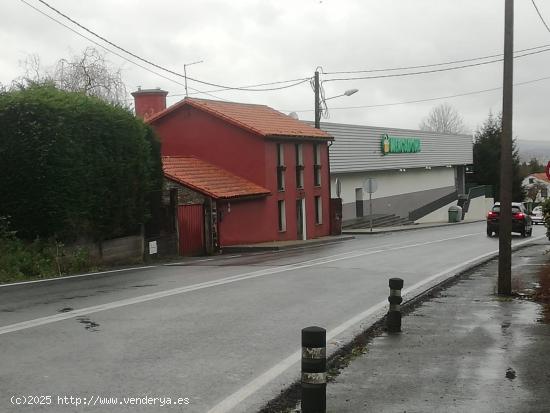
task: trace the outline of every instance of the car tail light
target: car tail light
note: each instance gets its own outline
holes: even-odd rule
[[[488,219],[495,218],[499,215],[498,214],[492,211],[490,211],[487,216]]]
[[[521,212],[517,212],[519,213],[515,213],[513,216],[514,219],[523,220],[525,218],[525,214]]]

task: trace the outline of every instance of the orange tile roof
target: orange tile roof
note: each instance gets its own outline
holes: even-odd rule
[[[147,122],[152,123],[185,105],[189,105],[196,108],[207,112],[230,123],[265,137],[270,136],[279,137],[321,138],[331,140],[334,138],[326,132],[315,128],[302,121],[293,118],[265,105],[249,104],[190,98],[186,98],[180,102],[149,118]]]
[[[538,179],[546,182],[550,182],[550,181],[546,175],[546,173],[542,172],[544,173],[534,173],[530,175]]]
[[[264,196],[270,194],[269,190],[214,165],[194,157],[173,157],[167,156],[162,158],[164,175],[168,178],[181,184],[215,199],[226,199],[255,196]]]

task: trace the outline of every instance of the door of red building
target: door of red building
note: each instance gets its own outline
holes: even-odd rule
[[[204,217],[204,209],[202,204],[194,204],[192,205],[182,205],[178,206],[178,220],[179,242],[179,253],[184,256],[197,255],[203,254],[205,250]]]
[[[342,231],[342,198],[330,198],[330,231],[331,235],[341,235]]]

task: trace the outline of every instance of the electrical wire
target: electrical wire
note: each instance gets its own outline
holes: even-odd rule
[[[259,84],[243,86],[244,87],[252,87],[268,85],[273,84],[278,84],[292,82],[296,81],[294,80],[289,80],[287,81],[283,81],[271,82]],[[231,89],[224,88],[222,89],[218,89],[210,90],[200,93],[213,93],[225,91],[230,90]],[[173,97],[180,96],[185,96],[185,92],[180,94],[174,94],[168,95]],[[303,78],[304,82],[305,81],[312,79],[313,78]],[[191,92],[190,95],[192,95]]]
[[[220,88],[216,91],[205,92],[190,88],[198,93],[203,93],[208,95],[211,92],[216,92],[229,90],[246,91],[252,92],[281,90],[297,86],[308,81],[312,81],[312,77],[293,79],[284,81],[270,82],[238,87],[227,86],[203,81],[186,76],[141,57],[121,47],[82,25],[73,19],[47,3],[45,0],[37,0],[43,5],[89,33],[121,51],[143,62],[174,75],[180,77],[186,78],[191,81]],[[370,76],[326,79],[322,82],[341,81],[362,80],[409,76],[441,72],[480,66],[502,61],[502,59],[495,59],[489,61],[469,64],[445,68],[422,71],[404,73]],[[502,56],[502,54],[497,54],[478,58],[458,60],[451,62],[397,68],[379,69],[360,71],[334,72],[322,72],[326,74],[363,73],[386,71],[408,70],[418,68],[435,67],[457,63],[467,62],[494,57]],[[134,64],[168,80],[175,81],[166,77],[122,56],[118,53],[112,51],[55,19],[42,11],[31,5],[26,0],[20,0],[25,4],[49,18],[104,49]],[[550,47],[543,50],[538,50],[513,57],[518,58],[545,52],[550,51]],[[291,83],[280,87],[272,88],[254,89],[257,87]],[[518,51],[522,52],[539,49],[550,46],[550,45],[544,45]],[[328,117],[328,108],[323,98],[321,101],[323,106],[322,111]],[[534,7],[538,10],[533,0],[532,0]],[[543,21],[542,17],[539,11],[539,15]],[[219,97],[209,95],[218,99]]]
[[[325,91],[323,86],[323,82],[319,82],[319,115],[327,119],[330,118],[330,114],[328,109],[328,105],[326,104],[326,100]],[[310,85],[315,95],[315,80],[313,77],[310,82]],[[316,72],[318,71],[322,72],[323,71],[322,67],[318,66],[315,70]]]
[[[293,79],[291,80],[265,83],[254,86],[235,87],[217,84],[196,79],[177,72],[157,64],[134,53],[120,46],[82,25],[67,15],[52,6],[43,0],[36,0],[48,8],[77,26],[108,44],[125,53],[141,61],[166,72],[179,77],[202,84],[227,90],[247,91],[254,92],[272,91],[285,89],[300,85],[301,84],[310,80],[310,78]],[[293,82],[292,84],[273,88],[252,89],[255,87],[269,85],[279,84]],[[24,3],[28,5],[27,1],[21,0]]]
[[[534,0],[531,0],[534,7],[541,21],[548,31],[550,32],[550,28],[549,27],[545,21],[535,2]]]
[[[498,57],[502,56],[504,54],[500,53],[496,54],[473,58],[464,59],[438,63],[418,65],[414,66],[399,67],[380,69],[352,70],[354,71],[342,71],[324,72],[322,73],[328,75],[339,74],[347,74],[368,73],[385,72],[407,70],[424,68],[433,67],[444,66],[453,64],[464,63]],[[528,48],[515,51],[514,53],[520,53],[550,47],[550,44],[544,45]]]
[[[115,55],[126,61],[135,65],[149,72],[167,80],[182,86],[186,86],[184,84],[178,81],[168,77],[134,61],[112,50],[68,26],[51,16],[25,1],[26,0],[19,0],[22,2],[51,20],[66,28],[81,37],[85,39],[106,51]],[[221,100],[226,100],[219,97],[211,94],[208,92],[204,92],[194,88],[190,87],[189,88],[197,93],[202,94]]]
[[[324,80],[325,82],[338,81],[365,80],[397,77],[401,77],[425,74],[442,72],[449,71],[471,67],[475,67],[489,64],[502,61],[503,59],[490,60],[490,61],[471,64],[456,66],[448,68],[437,69],[422,71],[403,73],[372,76],[353,77],[345,78],[333,78]],[[546,52],[550,51],[550,47],[549,49],[540,50],[532,52],[526,53],[520,55],[514,56],[514,59]]]
[[[502,87],[492,88],[474,91],[451,95],[430,98],[420,99],[398,102],[378,104],[355,106],[339,107],[331,108],[331,110],[340,110],[359,109],[383,107],[403,105],[407,104],[420,103],[454,98],[492,92],[502,90]],[[550,79],[550,76],[540,78],[522,82],[514,83],[514,86],[521,86]],[[313,108],[305,110],[280,110],[284,112],[294,112],[299,113],[314,112]]]

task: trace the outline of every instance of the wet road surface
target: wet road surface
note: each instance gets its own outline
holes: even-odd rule
[[[300,348],[300,329],[309,325],[320,325],[333,332],[330,345],[337,346],[351,337],[366,315],[375,316],[387,298],[387,281],[391,276],[405,279],[405,287],[423,283],[428,279],[497,249],[499,240],[485,237],[484,222],[406,232],[365,236],[346,242],[297,250],[187,260],[178,264],[39,283],[0,287],[0,411],[25,411],[77,412],[90,410],[86,406],[12,406],[11,395],[35,395],[74,396],[89,400],[100,397],[155,397],[188,398],[189,404],[165,409],[190,412],[254,411],[297,378],[298,368],[293,357]],[[132,405],[131,412],[162,411],[160,407]],[[116,405],[98,411],[128,411],[129,407]],[[543,228],[535,228],[534,237],[543,235]],[[526,242],[521,237],[513,237],[513,243]]]
[[[544,316],[547,310],[545,306],[520,297],[536,295],[541,288],[541,280],[546,280],[550,271],[550,244],[544,239],[536,245],[517,252],[513,257],[513,282],[522,295],[514,299],[494,295],[498,264],[495,260],[471,272],[457,284],[441,292],[412,313],[403,318],[403,333],[395,335],[383,334],[367,346],[365,354],[351,363],[328,387],[328,412],[480,412],[541,413],[550,411],[550,352],[550,326]]]

